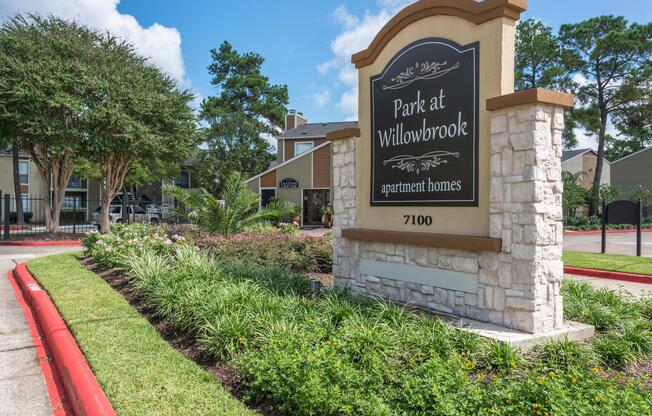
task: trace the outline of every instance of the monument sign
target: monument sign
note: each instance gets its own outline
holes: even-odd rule
[[[419,0],[401,11],[384,26],[367,49],[353,55],[352,60],[358,70],[358,101],[359,129],[330,133],[333,167],[334,248],[333,271],[336,283],[355,292],[382,296],[397,301],[518,330],[528,334],[546,334],[542,338],[565,336],[574,339],[590,336],[593,328],[564,324],[560,289],[563,272],[562,254],[561,157],[564,107],[572,106],[571,95],[538,89],[514,92],[515,25],[526,6],[526,0]]]

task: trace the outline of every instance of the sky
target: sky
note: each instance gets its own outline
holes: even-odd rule
[[[264,57],[263,73],[274,83],[288,85],[290,99],[289,108],[302,112],[312,122],[325,122],[357,119],[357,75],[350,61],[350,54],[366,48],[377,32],[396,12],[413,1],[405,0],[185,0],[0,0],[0,18],[20,13],[54,14],[69,19],[74,19],[98,29],[109,30],[129,40],[157,66],[176,79],[181,87],[191,90],[195,95],[195,105],[216,92],[207,69],[211,61],[210,50],[227,40],[240,52],[256,52]],[[557,30],[561,24],[576,22],[603,14],[621,15],[632,21],[643,23],[652,21],[652,0],[529,0],[528,9],[522,18],[536,18]],[[592,146],[592,140],[580,134],[580,147]]]

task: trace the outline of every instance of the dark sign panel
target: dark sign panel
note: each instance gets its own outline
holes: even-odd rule
[[[381,74],[371,78],[372,134],[371,205],[401,205],[418,206],[425,205],[478,206],[478,99],[479,42],[463,46],[449,40],[438,38],[421,39],[405,48],[390,61]]]
[[[284,189],[293,188],[298,188],[299,184],[297,180],[293,178],[284,178],[280,183],[280,188]]]

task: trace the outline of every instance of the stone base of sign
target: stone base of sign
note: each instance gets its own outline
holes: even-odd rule
[[[573,328],[564,325],[560,289],[563,273],[562,252],[561,163],[563,120],[563,107],[552,103],[525,103],[515,98],[516,104],[493,109],[491,121],[490,195],[490,237],[503,240],[501,252],[463,250],[401,243],[361,241],[342,237],[342,229],[356,228],[356,138],[344,138],[333,142],[334,225],[333,229],[334,247],[333,272],[337,285],[349,287],[355,293],[379,295],[400,302],[533,334],[565,334]]]
[[[494,340],[525,350],[556,340],[581,341],[587,340],[591,338],[595,335],[595,329],[593,326],[572,321],[565,321],[561,328],[534,334],[507,328],[501,326],[469,319],[451,317],[448,319],[444,318],[459,329],[473,333],[481,337]]]

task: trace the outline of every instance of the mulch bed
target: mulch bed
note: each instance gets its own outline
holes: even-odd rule
[[[227,363],[214,360],[201,352],[195,345],[195,337],[191,334],[178,331],[168,322],[155,314],[151,307],[147,305],[145,301],[131,290],[127,276],[121,268],[108,269],[95,264],[91,260],[89,256],[79,256],[78,260],[82,266],[103,278],[113,289],[117,291],[142,315],[152,324],[162,337],[177,351],[193,361],[222,384],[230,393],[243,402],[247,386],[245,378]],[[265,416],[284,416],[288,414],[280,412],[272,400],[259,403],[247,403],[250,407]]]

